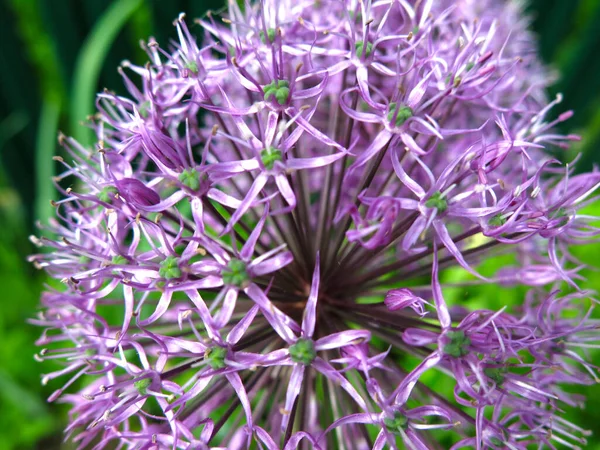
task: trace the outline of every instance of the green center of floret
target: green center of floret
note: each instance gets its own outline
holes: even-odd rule
[[[192,168],[190,169],[185,169],[178,177],[179,181],[183,184],[189,188],[194,191],[198,190],[200,186],[200,177],[196,169]]]
[[[185,68],[189,71],[195,74],[199,73],[198,72],[198,67],[197,63],[193,61],[190,61],[185,64]]]
[[[106,186],[97,194],[97,198],[101,201],[107,203],[111,201],[113,196],[118,192],[116,188],[113,186]]]
[[[269,84],[264,86],[263,90],[264,92],[264,101],[270,101],[274,97],[279,105],[284,105],[288,102],[289,94],[290,94],[289,83],[287,80],[278,80],[272,82]]]
[[[204,357],[210,367],[215,370],[219,370],[226,367],[225,359],[227,355],[227,348],[217,346],[212,348],[207,349]]]
[[[505,367],[489,367],[484,369],[485,375],[495,382],[496,385],[502,385],[505,379],[505,375],[508,373],[508,369]]]
[[[413,112],[411,108],[405,105],[399,105],[395,102],[391,102],[389,106],[389,112],[387,118],[390,123],[394,123],[396,127],[403,125],[409,118],[413,116]],[[393,120],[395,116],[395,121]]]
[[[441,192],[437,191],[426,201],[425,205],[429,208],[435,208],[440,212],[444,212],[447,208],[448,205],[446,199],[442,196]]]
[[[357,57],[361,58],[363,55],[363,51],[364,53],[366,49],[366,57],[368,57],[372,54],[373,44],[369,42],[367,42],[365,46],[364,41],[356,41],[355,46]]]
[[[408,426],[408,418],[399,412],[395,412],[393,418],[388,418],[384,419],[384,423],[388,431],[392,433],[397,435],[401,435],[403,430],[405,430]]]
[[[446,337],[450,340],[446,345],[445,344],[443,349],[444,353],[448,355],[456,358],[464,356],[469,353],[469,347],[471,343],[471,339],[466,336],[464,332],[460,330],[450,331],[446,333]]]
[[[273,169],[274,165],[276,161],[282,161],[282,152],[278,149],[273,147],[269,147],[264,149],[260,151],[261,160],[266,169],[270,170]]]
[[[270,43],[274,42],[276,34],[276,30],[273,28],[268,28],[267,31],[266,35],[268,39],[269,44]],[[265,39],[265,32],[261,30],[259,33],[260,40],[264,43],[266,44],[267,43]]]
[[[223,280],[224,284],[229,285],[240,287],[246,282],[249,278],[248,274],[246,270],[246,264],[242,261],[237,259],[233,259],[227,264],[227,269],[223,270],[222,275]]]
[[[293,362],[307,366],[311,364],[316,357],[316,353],[313,341],[309,339],[300,338],[294,344],[289,347],[290,356]]]
[[[498,227],[504,225],[506,222],[506,218],[504,218],[501,214],[497,214],[488,220],[488,224],[493,227]]]
[[[159,275],[163,278],[169,280],[171,279],[180,278],[182,274],[181,270],[178,265],[178,260],[175,256],[170,256],[164,259],[160,264]]]
[[[145,378],[134,382],[134,386],[135,388],[141,396],[147,395],[147,388],[150,386],[151,382],[151,378]]]

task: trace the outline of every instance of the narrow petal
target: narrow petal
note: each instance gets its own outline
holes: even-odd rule
[[[305,118],[299,116],[296,120],[297,124],[302,128],[309,134],[326,145],[337,148],[341,150],[346,153],[348,151],[344,147],[337,142],[333,140],[310,124]]]
[[[121,337],[126,336],[129,325],[133,316],[134,304],[134,299],[133,290],[131,286],[123,285],[124,309],[124,317],[123,324],[121,330]]]
[[[360,167],[367,163],[373,157],[388,144],[392,136],[392,133],[386,129],[385,129],[380,132],[377,135],[366,150],[358,156],[352,165],[350,169],[355,169]]]
[[[282,414],[282,419],[281,428],[284,432],[287,427],[294,404],[295,401],[299,394],[302,387],[305,369],[305,365],[297,364],[293,367],[291,376],[288,384],[285,402]]]
[[[448,308],[442,294],[441,287],[439,280],[438,270],[439,270],[437,245],[434,241],[434,248],[432,276],[432,290],[437,313],[442,329],[446,330],[451,327],[451,320]]]
[[[221,204],[233,209],[236,209],[240,207],[242,203],[241,201],[217,189],[211,188],[207,193],[207,197]]]
[[[272,325],[274,329],[289,345],[296,341],[296,337],[290,326],[292,324],[298,327],[292,319],[287,316],[281,311],[275,307],[258,286],[253,283],[243,291],[260,307],[260,309],[267,320]]]
[[[267,450],[280,450],[280,446],[275,443],[270,434],[266,432],[263,428],[255,426],[253,431],[257,434],[256,435],[262,444],[266,446]]]
[[[427,88],[426,85],[429,79],[433,73],[431,70],[428,75],[421,79],[421,80],[411,91],[408,96],[406,103],[411,109],[415,110],[425,93]]]
[[[441,355],[436,351],[431,354],[427,357],[412,371],[405,377],[397,388],[392,396],[395,397],[394,403],[399,406],[404,405],[410,396],[415,385],[422,374],[426,371],[438,364],[441,359]]]
[[[369,410],[368,409],[365,401],[349,381],[328,363],[319,357],[318,357],[313,361],[312,366],[322,374],[333,381],[335,383],[339,384],[355,401],[359,407],[365,411]]]
[[[291,263],[294,260],[292,252],[286,251],[264,260],[259,261],[255,260],[248,266],[254,276],[260,276],[271,273],[275,272]]]
[[[288,181],[287,176],[283,174],[279,174],[275,176],[275,181],[280,193],[291,208],[295,208],[296,204],[296,199],[295,194]]]
[[[364,341],[368,341],[371,336],[370,332],[366,330],[350,330],[336,333],[321,338],[315,341],[315,350],[319,351],[343,347],[349,345],[358,344]]]
[[[170,304],[172,296],[172,291],[168,290],[163,292],[154,311],[147,319],[140,321],[140,325],[144,327],[154,322],[160,318],[167,310]]]
[[[317,253],[315,267],[313,274],[310,292],[304,312],[302,327],[303,336],[311,339],[314,332],[316,319],[316,311],[320,278],[320,259],[318,251]]]
[[[381,107],[377,103],[373,101],[371,97],[369,92],[368,81],[368,72],[367,67],[363,66],[359,66],[356,71],[356,75],[358,87],[362,98],[367,104],[373,108]]]
[[[238,294],[238,288],[230,287],[226,290],[222,305],[214,320],[215,328],[220,328],[226,325],[230,320],[232,316],[237,302]]]
[[[232,345],[237,343],[241,338],[251,324],[255,317],[259,309],[258,305],[254,305],[244,316],[231,330],[227,336],[226,341],[227,343]]]
[[[433,225],[440,239],[446,248],[454,257],[461,266],[470,273],[479,278],[483,280],[488,281],[487,279],[475,271],[466,261],[462,255],[460,251],[452,239],[444,223],[440,220],[434,220]]]
[[[251,187],[246,196],[238,208],[231,217],[228,224],[221,234],[224,235],[228,233],[232,230],[234,225],[238,222],[245,213],[252,205],[254,201],[262,190],[266,184],[268,177],[265,173],[261,173],[254,181]]]
[[[288,159],[286,162],[286,166],[288,169],[297,170],[314,168],[326,166],[338,160],[346,155],[345,153],[335,153],[330,155],[307,158],[300,158]]]
[[[252,413],[249,399],[245,388],[239,375],[235,373],[228,373],[225,375],[227,379],[233,388],[240,401],[246,417],[246,422],[248,427],[252,428]]]
[[[269,212],[269,207],[270,206],[266,205],[263,214],[244,245],[240,253],[241,260],[247,261],[251,260],[252,256],[254,253],[256,244],[258,240],[261,235],[265,222]]]
[[[401,133],[400,135],[403,142],[410,151],[416,154],[421,155],[425,155],[427,154],[416,142],[408,133]]]
[[[213,327],[213,319],[203,299],[197,290],[193,289],[191,290],[186,290],[185,293],[194,304],[198,310],[198,312],[209,335],[211,339],[218,340],[219,336],[217,331]]]
[[[399,159],[398,155],[393,155],[391,158],[393,167],[395,172],[397,176],[404,185],[408,188],[420,199],[424,198],[426,194],[425,190],[414,180],[405,172],[403,168]]]

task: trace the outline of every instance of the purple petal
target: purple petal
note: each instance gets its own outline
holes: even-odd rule
[[[240,401],[246,417],[247,425],[252,429],[252,413],[249,399],[248,398],[246,390],[239,375],[236,373],[229,373],[225,375],[227,379],[233,388]]]
[[[294,259],[292,253],[288,251],[273,255],[269,252],[254,260],[248,267],[254,276],[259,276],[275,272],[291,263]]]
[[[233,314],[236,304],[238,296],[238,289],[236,288],[228,287],[226,291],[221,308],[217,314],[214,320],[215,328],[219,328],[225,326],[230,320]]]
[[[294,403],[300,392],[304,376],[305,366],[301,364],[296,364],[293,368],[289,382],[287,386],[287,390],[283,413],[282,416],[281,429],[285,430],[288,424]]]
[[[300,158],[288,159],[286,162],[286,166],[288,169],[297,170],[314,168],[323,167],[328,165],[338,160],[346,155],[345,153],[334,153],[334,154],[309,158]]]
[[[281,194],[285,200],[291,208],[295,208],[296,204],[296,199],[294,191],[291,187],[285,174],[279,174],[275,176],[275,181],[278,188]]]
[[[228,233],[232,230],[234,225],[239,221],[246,211],[252,207],[254,201],[259,194],[267,183],[268,176],[262,172],[254,181],[251,187],[246,196],[238,208],[231,217],[226,228],[222,231],[221,235],[224,235]]]
[[[349,330],[346,331],[335,333],[321,338],[315,341],[315,350],[319,351],[324,350],[328,350],[336,348],[340,348],[349,345],[358,344],[364,341],[368,341],[371,336],[370,332],[366,330]]]
[[[263,444],[267,447],[268,450],[280,450],[280,446],[276,444],[269,433],[268,433],[263,429],[259,427],[255,426],[254,431],[261,442]]]
[[[317,253],[315,267],[313,274],[310,292],[304,312],[302,327],[303,336],[311,339],[314,332],[316,319],[316,311],[320,278],[320,259],[318,251]]]
[[[167,310],[170,304],[172,296],[172,291],[168,290],[163,292],[156,307],[154,311],[147,319],[140,321],[140,325],[145,327],[145,326],[149,325],[159,319]]]
[[[364,66],[359,66],[356,71],[356,75],[358,87],[362,98],[367,104],[373,108],[377,108],[381,106],[373,101],[370,95],[368,85],[368,69]]]
[[[489,281],[487,279],[475,271],[466,261],[462,255],[460,251],[456,245],[453,241],[445,225],[441,220],[434,220],[433,225],[440,239],[446,248],[455,258],[460,265],[466,270],[470,273],[479,278],[485,281]]]
[[[424,306],[427,302],[423,299],[415,295],[410,289],[404,288],[390,290],[388,293],[387,292],[384,302],[388,309],[392,311],[403,309],[408,307],[412,309],[421,316],[425,316]]]
[[[266,204],[263,214],[244,245],[240,253],[240,256],[243,261],[249,261],[254,253],[256,244],[258,240],[261,235],[267,216],[268,218],[269,208]]]
[[[296,337],[290,326],[293,325],[297,326],[292,319],[287,316],[273,305],[269,299],[265,295],[259,287],[252,283],[252,284],[243,291],[261,308],[262,313],[273,328],[281,337],[285,341],[289,344],[295,343]]]
[[[386,129],[385,129],[378,133],[377,136],[372,141],[368,148],[358,156],[352,165],[350,169],[355,169],[360,167],[364,165],[382,149],[387,145],[392,137],[392,133]]]
[[[258,305],[254,305],[244,316],[231,330],[228,335],[226,339],[227,343],[232,345],[237,343],[241,338],[251,324],[255,317],[259,309]]]
[[[334,382],[340,385],[355,401],[359,407],[365,411],[369,410],[368,409],[364,399],[360,395],[348,380],[336,370],[328,363],[320,358],[318,357],[313,361],[312,366],[322,374]]]
[[[407,374],[400,384],[396,389],[392,395],[395,399],[394,403],[399,406],[404,405],[410,396],[415,385],[422,374],[439,363],[442,358],[437,350],[425,358],[414,370]]]
[[[437,246],[434,242],[434,250],[432,274],[432,288],[434,300],[440,324],[444,330],[451,328],[451,320],[448,308],[443,297],[439,280],[438,269],[438,255]]]
[[[131,178],[124,178],[115,182],[120,196],[136,207],[142,208],[146,206],[152,206],[157,204],[161,201],[159,194],[139,180]]]
[[[421,79],[421,81],[413,88],[409,94],[406,102],[407,106],[414,110],[417,109],[418,104],[423,97],[427,89],[426,84],[433,73],[433,71],[428,73],[428,75]]]
[[[341,145],[335,141],[331,139],[326,135],[317,129],[312,125],[303,117],[299,116],[295,122],[309,134],[326,145],[337,148],[345,153],[348,151]]]

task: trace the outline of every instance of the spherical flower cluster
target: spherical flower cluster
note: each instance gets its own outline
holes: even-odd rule
[[[49,228],[57,238],[32,238],[44,250],[30,259],[64,285],[47,288],[37,323],[44,327],[38,359],[61,361],[62,369],[45,375],[44,382],[61,377],[64,385],[49,398],[72,404],[67,434],[80,448],[175,449],[290,449],[475,448],[479,449],[580,448],[588,432],[564,418],[564,407],[581,405],[582,399],[569,393],[568,385],[595,383],[597,370],[586,358],[586,349],[596,346],[598,323],[590,318],[593,295],[578,288],[582,266],[569,252],[570,246],[596,238],[595,218],[580,213],[600,184],[600,172],[574,175],[572,164],[561,164],[561,150],[578,137],[554,134],[553,127],[572,113],[554,113],[560,98],[546,103],[544,91],[550,80],[538,60],[519,5],[498,0],[268,0],[241,6],[232,0],[222,18],[209,14],[191,28],[181,15],[175,22],[178,38],[167,50],[152,39],[144,46],[151,61],[142,67],[126,62],[119,68],[130,96],[100,93],[93,123],[98,145],[92,150],[63,135],[64,157],[55,157],[65,168],[55,181],[64,196],[55,203],[57,216]],[[448,287],[473,291],[488,286],[518,286],[522,301],[496,309],[448,301]],[[507,263],[494,273],[486,273],[481,264],[500,256]],[[459,270],[464,275],[448,282],[447,274]]]

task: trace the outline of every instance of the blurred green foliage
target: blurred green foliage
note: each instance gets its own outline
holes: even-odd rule
[[[224,0],[0,0],[0,97],[0,285],[3,291],[0,310],[0,450],[66,448],[61,442],[66,409],[44,400],[60,383],[40,386],[40,372],[52,370],[47,364],[41,365],[31,357],[36,351],[34,342],[41,331],[25,322],[35,315],[45,277],[24,261],[33,250],[26,236],[34,231],[34,219],[46,221],[53,213],[49,200],[56,196],[51,179],[56,169],[51,157],[57,152],[56,137],[58,129],[91,144],[90,137],[79,123],[94,110],[94,93],[104,88],[122,92],[122,84],[116,68],[124,58],[141,65],[147,60],[137,41],[152,35],[163,45],[175,36],[171,22],[182,10],[190,17],[200,17],[208,9],[221,9]],[[583,136],[583,141],[563,157],[567,160],[582,152],[580,170],[589,170],[600,158],[596,149],[600,143],[600,59],[595,56],[600,48],[600,0],[530,0],[528,8],[532,18],[532,28],[538,33],[542,57],[561,74],[549,95],[564,93],[563,109],[576,110],[574,118],[562,126],[562,132],[576,132]],[[485,291],[477,291],[477,298],[499,305],[517,301],[519,292],[490,287]],[[582,411],[568,412],[572,420],[593,431],[600,422],[600,409],[592,407]],[[596,264],[600,246],[595,244],[576,249],[583,261]],[[600,290],[600,277],[589,271],[585,287]],[[600,384],[584,390],[593,403],[600,395]],[[600,449],[599,431],[587,447]],[[457,274],[449,273],[447,281],[455,281]],[[600,216],[600,204],[592,208]],[[448,292],[449,297],[466,294]]]
[[[550,90],[551,95],[562,93],[564,98],[562,110],[575,110],[575,117],[559,126],[563,133],[577,133],[584,137],[580,143],[572,148],[568,154],[572,157],[582,152],[582,158],[579,164],[579,170],[590,170],[593,165],[600,163],[600,154],[597,149],[600,145],[600,74],[600,59],[596,57],[600,48],[600,33],[598,27],[600,20],[600,0],[529,0],[529,10],[533,19],[532,27],[539,37],[539,48],[543,60],[556,70],[558,75],[557,81]]]

